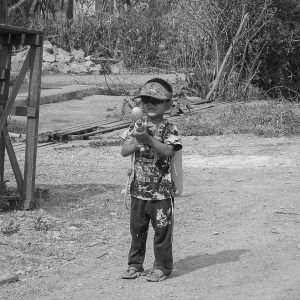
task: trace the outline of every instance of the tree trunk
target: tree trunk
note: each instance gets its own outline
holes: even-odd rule
[[[67,1],[66,12],[66,18],[69,20],[73,19],[74,2],[74,0],[69,0]]]
[[[37,9],[40,4],[38,0],[34,0],[30,8],[29,13],[30,15],[34,15],[36,13]]]
[[[98,12],[103,12],[112,13],[114,12],[115,0],[95,0],[95,11]]]
[[[96,12],[100,12],[102,7],[102,0],[95,0],[95,10]]]
[[[114,0],[107,0],[105,1],[106,3],[106,12],[111,13],[111,15],[114,11]]]

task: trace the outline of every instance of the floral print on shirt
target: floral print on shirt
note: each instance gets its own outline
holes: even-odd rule
[[[175,190],[174,184],[171,180],[170,165],[170,158],[166,158],[154,149],[149,146],[150,145],[144,144],[143,151],[139,150],[135,152],[134,175],[131,183],[130,190],[131,196],[144,200],[161,200],[170,198],[174,196]],[[148,134],[153,136],[156,139],[166,144],[173,145],[176,152],[182,148],[182,143],[176,125],[166,119],[160,123],[155,125],[147,126]],[[134,126],[130,124],[130,127],[123,133],[122,138],[126,141],[134,138]]]

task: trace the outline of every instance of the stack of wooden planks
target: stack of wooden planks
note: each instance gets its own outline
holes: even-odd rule
[[[65,143],[70,141],[81,140],[90,140],[99,138],[103,135],[120,129],[127,128],[131,123],[131,119],[126,119],[122,120],[115,118],[109,118],[111,119],[101,120],[94,122],[80,124],[69,127],[50,133],[48,140],[48,142],[39,143],[37,147],[45,147],[60,143]],[[171,120],[174,120],[188,116],[198,114],[203,110],[211,108],[217,106],[216,104],[208,103],[203,104],[199,103],[202,105],[197,104],[193,104],[188,107],[190,108],[181,108],[181,114],[171,116],[169,112],[166,113],[166,117]],[[13,143],[15,151],[21,151],[24,147],[24,142]],[[217,104],[222,106],[222,103]]]
[[[66,128],[56,132],[52,133],[51,140],[56,141],[63,142],[75,140],[85,139],[86,141],[89,137],[94,136],[98,134],[102,134],[128,127],[131,122],[130,120],[108,119],[106,120],[76,125],[72,127]]]

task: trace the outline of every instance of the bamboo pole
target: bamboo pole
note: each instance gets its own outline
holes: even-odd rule
[[[213,101],[213,99],[211,99],[212,95],[218,86],[219,83],[223,74],[225,67],[226,64],[231,54],[234,47],[238,41],[242,30],[248,18],[248,14],[249,13],[245,14],[236,33],[228,50],[225,56],[221,66],[214,81],[212,86],[205,99],[205,103]]]

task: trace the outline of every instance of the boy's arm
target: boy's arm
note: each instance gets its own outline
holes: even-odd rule
[[[129,125],[131,126],[121,135],[121,137],[124,143],[123,144],[121,150],[121,155],[124,157],[130,156],[132,154],[140,148],[140,147],[136,139],[134,138],[133,133],[133,125]]]
[[[166,157],[170,157],[173,156],[174,152],[174,147],[173,145],[165,144],[155,139],[154,137],[150,136],[149,137],[149,141],[146,143],[150,146],[156,150],[161,154]]]
[[[169,157],[173,155],[174,153],[174,146],[169,144],[165,144],[159,141],[153,137],[151,136],[145,130],[142,132],[136,132],[135,136],[138,141],[144,143],[148,144],[148,145],[156,150],[161,154],[166,157]]]
[[[135,139],[133,139],[125,141],[122,147],[121,151],[121,155],[124,157],[126,157],[132,154],[140,148],[140,146]]]
[[[179,136],[177,127],[172,123],[169,123],[165,129],[163,140],[165,142],[161,142],[153,137],[154,136],[149,135],[146,130],[140,133],[137,132],[135,135],[136,139],[141,142],[146,143],[150,146],[155,149],[161,154],[166,157],[170,157],[174,155],[177,150],[178,152],[181,148],[182,150],[182,145],[181,140]]]

